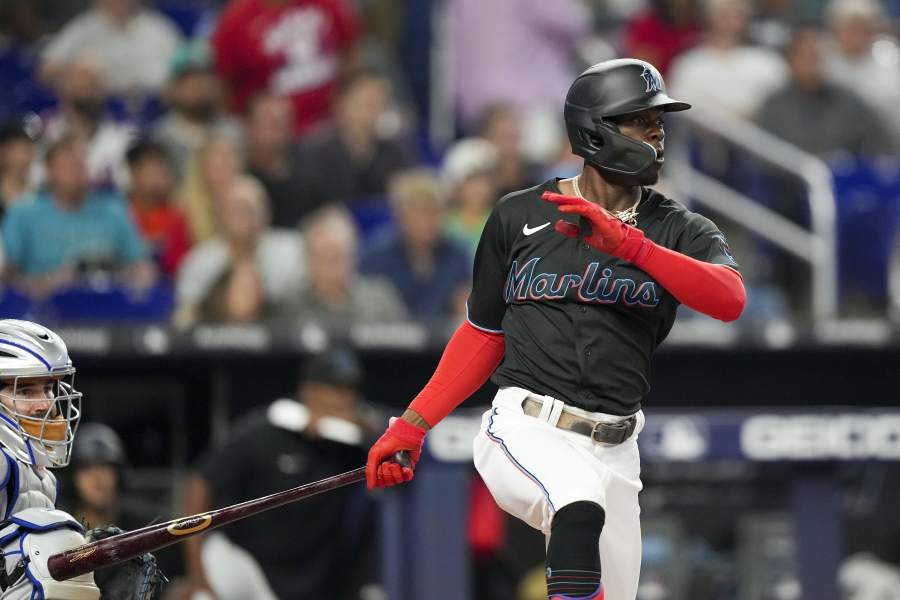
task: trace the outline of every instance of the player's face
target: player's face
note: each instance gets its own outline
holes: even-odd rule
[[[52,189],[56,192],[64,196],[76,195],[87,188],[89,184],[86,167],[83,156],[83,148],[79,143],[59,150],[47,164],[48,176]]]
[[[29,417],[40,419],[49,413],[51,418],[56,416],[57,409],[55,401],[59,379],[50,377],[21,377],[17,380],[4,380],[0,392],[0,402],[10,410]]]
[[[654,147],[657,153],[657,158],[654,168],[648,169],[640,183],[645,186],[656,182],[664,162],[665,126],[665,113],[662,109],[653,108],[614,119],[620,133],[633,139],[647,143]]]
[[[163,202],[167,200],[173,185],[172,175],[168,162],[161,157],[148,156],[135,163],[130,171],[132,186],[132,193],[143,200],[148,200],[156,202]]]

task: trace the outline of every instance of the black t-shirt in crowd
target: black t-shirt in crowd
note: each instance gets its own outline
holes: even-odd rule
[[[361,568],[356,562],[366,559],[366,548],[360,538],[370,539],[367,529],[370,525],[369,506],[364,487],[356,485],[342,488],[280,507],[222,528],[230,541],[247,550],[260,565],[277,597],[282,600],[305,600],[311,598],[333,598],[340,600],[359,597],[350,591]],[[365,448],[322,439],[273,425],[264,410],[246,416],[224,447],[214,450],[201,461],[198,472],[210,483],[215,508],[259,497],[349,471],[365,463]]]
[[[560,192],[557,179],[501,198],[486,223],[475,257],[473,289],[468,301],[468,319],[475,327],[505,334],[505,357],[491,379],[496,385],[522,387],[590,411],[627,416],[637,411],[649,389],[651,355],[671,330],[679,302],[647,274],[630,263],[598,251],[581,241],[555,232],[554,223],[561,218],[574,223],[579,217],[560,213],[555,205],[540,199],[544,191]],[[637,225],[651,241],[702,261],[738,268],[723,235],[709,219],[687,210],[684,206],[645,187],[640,204]]]

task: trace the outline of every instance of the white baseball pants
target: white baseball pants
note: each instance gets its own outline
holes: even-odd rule
[[[638,495],[642,488],[637,437],[645,424],[643,412],[638,412],[635,430],[629,439],[616,446],[599,445],[585,435],[563,430],[551,425],[558,418],[562,405],[561,401],[537,395],[521,388],[507,387],[499,390],[490,409],[484,414],[480,431],[474,441],[474,464],[496,501],[502,509],[549,536],[554,512],[567,505],[579,501],[595,502],[605,510],[606,516],[599,544],[605,600],[634,600],[637,593],[641,555],[641,538]],[[541,419],[525,415],[521,404],[527,396],[545,399]],[[585,416],[598,420],[621,421],[623,417],[598,413],[581,412]]]

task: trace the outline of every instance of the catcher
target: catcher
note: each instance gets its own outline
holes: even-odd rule
[[[153,557],[147,554],[105,571],[95,584],[93,573],[57,582],[48,575],[47,560],[51,555],[118,532],[118,528],[108,527],[85,532],[81,525],[68,513],[55,509],[57,490],[56,478],[49,469],[63,467],[69,463],[72,446],[80,415],[81,394],[73,386],[75,371],[63,340],[51,330],[34,323],[15,320],[0,320],[0,479],[3,489],[0,493],[0,509],[4,517],[0,525],[0,540],[4,561],[0,573],[0,600],[38,599],[49,600],[149,600],[157,597],[164,578],[157,568]]]

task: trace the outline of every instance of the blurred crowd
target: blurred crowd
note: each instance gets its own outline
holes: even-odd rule
[[[900,3],[892,0],[657,0],[633,3],[596,0],[457,0],[439,3],[378,0],[146,0],[5,1],[0,9],[0,119],[0,231],[4,285],[2,312],[60,321],[170,321],[185,328],[197,323],[295,324],[313,320],[341,332],[354,322],[415,320],[433,324],[463,316],[475,245],[493,204],[504,194],[555,176],[571,176],[581,168],[568,146],[561,120],[562,99],[571,80],[585,65],[616,56],[635,56],[659,66],[674,97],[745,119],[823,160],[880,165],[900,147],[900,48],[896,39]],[[875,192],[886,238],[881,281],[886,283],[900,191]],[[795,204],[796,186],[776,179],[768,194],[768,206],[801,223]],[[798,280],[791,269],[752,268],[758,261],[742,255],[752,277],[791,288]],[[861,289],[878,315],[889,309],[888,284]],[[727,156],[711,141],[695,153]],[[784,312],[803,311],[786,292]],[[722,175],[743,166],[733,158]]]

